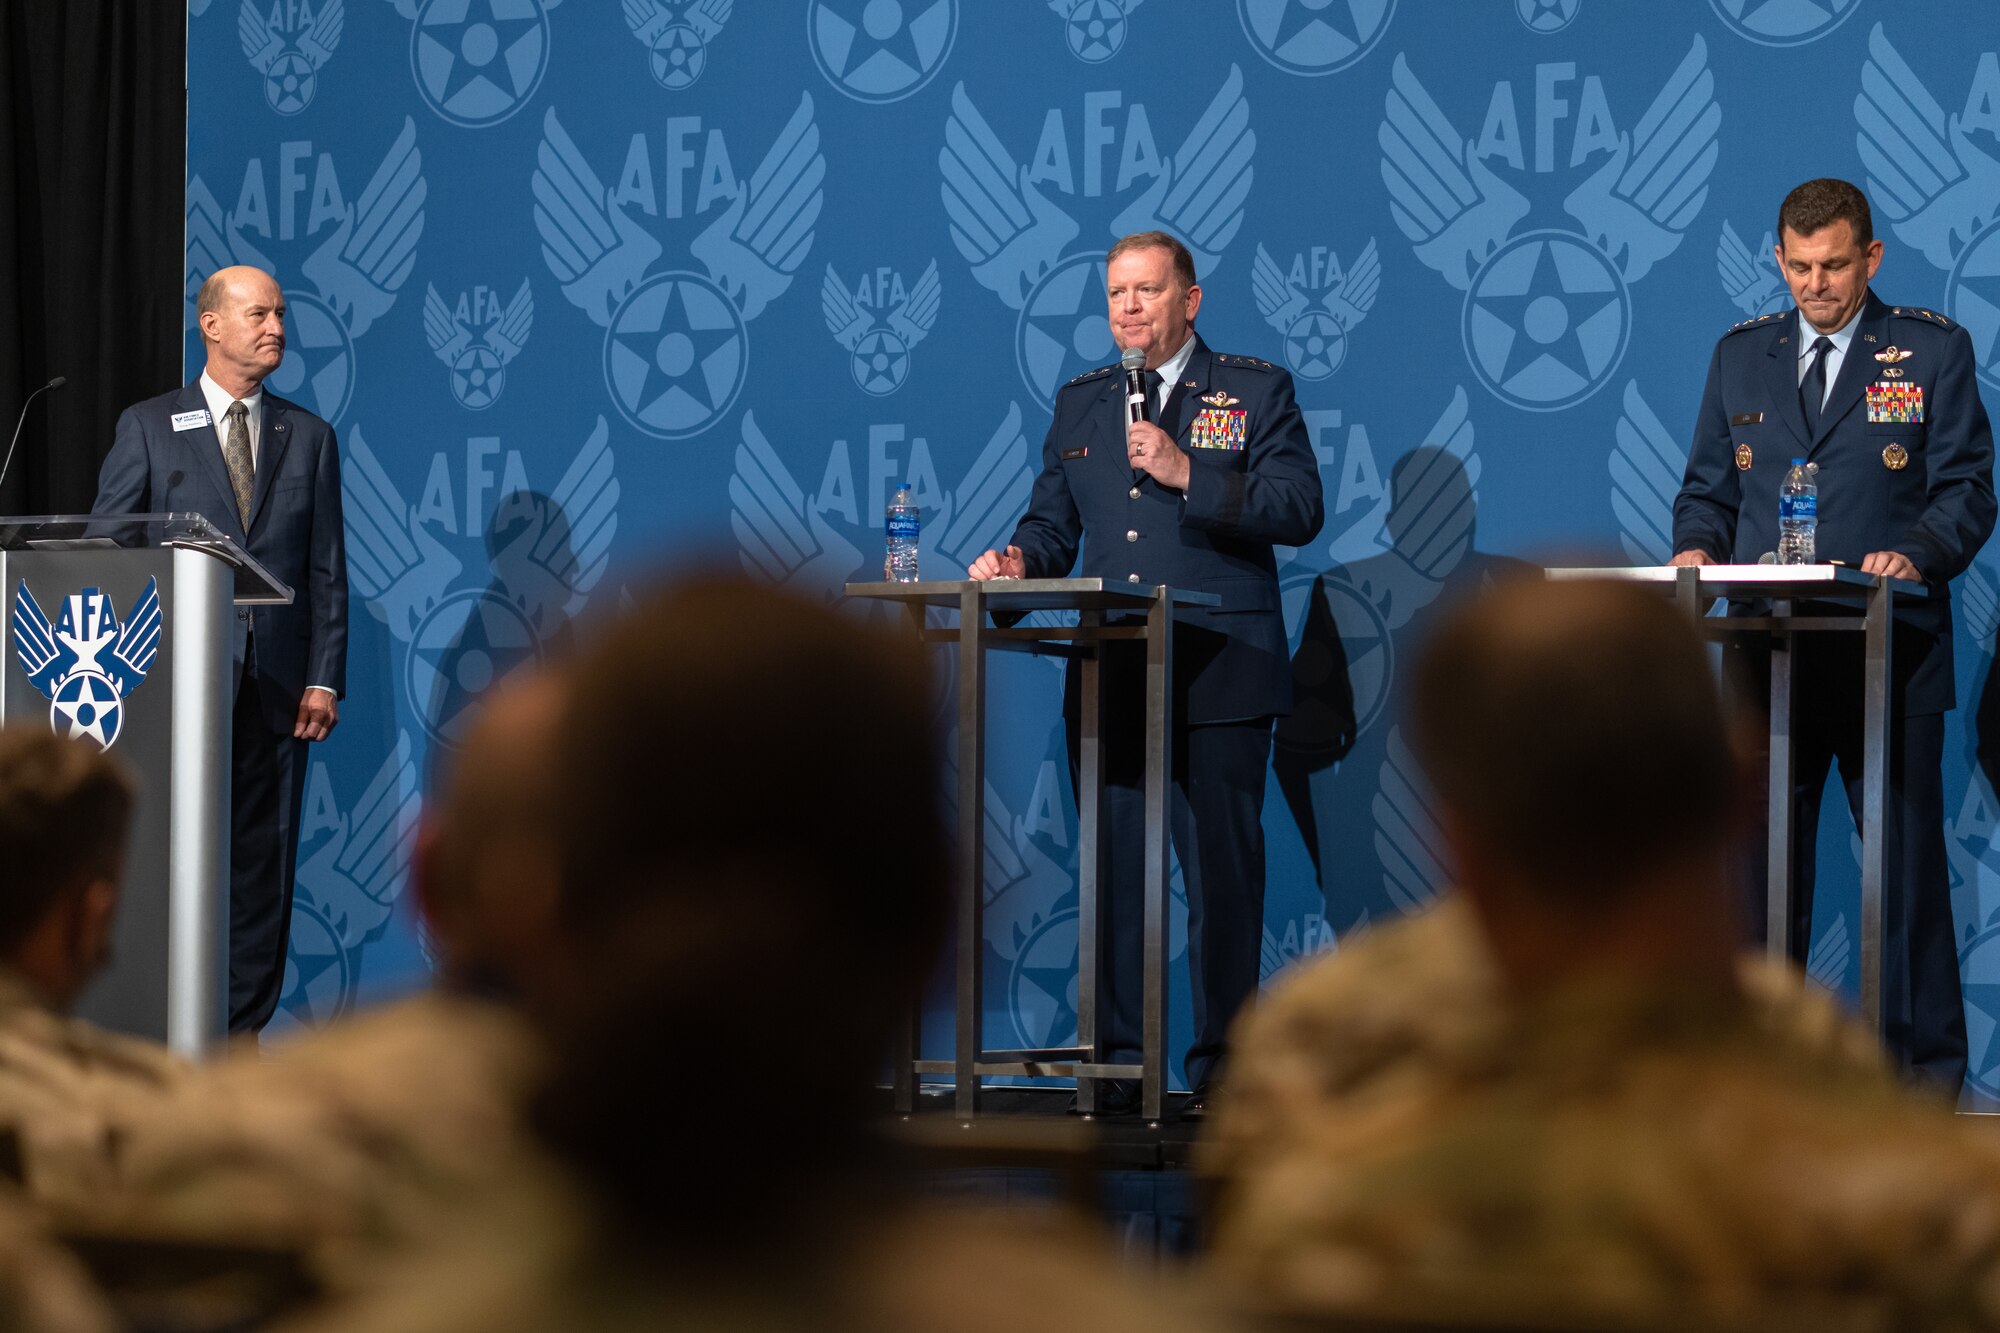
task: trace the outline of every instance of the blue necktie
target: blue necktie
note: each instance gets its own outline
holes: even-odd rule
[[[1802,406],[1810,438],[1816,438],[1819,431],[1820,420],[1827,387],[1826,372],[1827,356],[1834,347],[1830,337],[1822,335],[1813,344],[1814,358],[1807,370],[1800,388]]]

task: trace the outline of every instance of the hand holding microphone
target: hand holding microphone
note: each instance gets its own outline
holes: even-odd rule
[[[1150,476],[1161,485],[1184,492],[1189,479],[1190,463],[1186,455],[1165,432],[1152,423],[1152,404],[1143,348],[1127,348],[1122,355],[1126,405],[1128,461],[1136,485],[1142,476]]]

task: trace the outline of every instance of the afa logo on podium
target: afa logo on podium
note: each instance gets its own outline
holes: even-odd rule
[[[703,133],[700,117],[673,117],[666,122],[660,175],[655,177],[648,135],[632,136],[614,185],[608,188],[551,108],[546,113],[532,181],[533,219],[544,260],[570,302],[602,328],[602,373],[611,402],[631,425],[657,439],[679,440],[703,433],[731,408],[747,381],[750,361],[749,324],[787,290],[813,243],[826,170],[810,93],[805,95],[749,179],[736,178],[722,131]],[[702,269],[656,266],[667,251],[652,230],[633,215],[668,222],[714,212],[713,218],[689,243],[689,255]],[[698,185],[690,199],[687,175],[699,166]]]
[[[1555,412],[1584,401],[1610,381],[1625,353],[1635,320],[1631,288],[1672,252],[1705,203],[1721,117],[1699,34],[1636,123],[1621,131],[1600,75],[1578,76],[1574,62],[1537,63],[1518,86],[1531,91],[1530,116],[1523,118],[1513,79],[1494,82],[1477,138],[1463,138],[1402,55],[1396,58],[1379,133],[1381,175],[1395,220],[1419,260],[1464,294],[1459,332],[1469,364],[1482,385],[1503,401],[1528,411]]]
[[[156,580],[150,579],[122,626],[111,598],[93,585],[64,597],[53,626],[23,581],[18,582],[12,624],[17,661],[37,690],[50,701],[50,727],[68,740],[87,739],[108,751],[122,731],[123,701],[143,683],[157,655],[164,628]]]

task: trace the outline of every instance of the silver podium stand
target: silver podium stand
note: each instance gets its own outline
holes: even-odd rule
[[[1864,755],[1860,929],[1860,1015],[1878,1033],[1883,1021],[1881,986],[1887,865],[1884,826],[1889,760],[1892,601],[1927,599],[1929,591],[1922,583],[1865,574],[1851,567],[1828,564],[1789,566],[1759,564],[1688,567],[1567,568],[1547,570],[1550,579],[1613,578],[1657,585],[1699,622],[1711,637],[1766,636],[1771,644],[1767,904],[1767,948],[1774,957],[1788,957],[1793,904],[1791,787],[1793,779],[1791,638],[1797,633],[1856,632],[1864,634]],[[1708,606],[1716,599],[1771,601],[1770,615],[1750,617],[1707,617]],[[1860,616],[1818,614],[1794,609],[1797,602],[1860,606]]]
[[[0,520],[0,581],[8,610],[0,625],[0,721],[83,730],[136,772],[139,782],[111,961],[80,997],[75,1012],[107,1027],[165,1042],[183,1054],[198,1055],[226,1034],[231,724],[234,682],[231,622],[238,605],[290,603],[293,593],[239,546],[194,514],[142,514],[111,517],[49,516]],[[147,589],[157,597],[156,611],[147,611]]]
[[[1169,838],[1167,808],[1172,743],[1169,713],[1174,610],[1218,605],[1216,595],[1098,578],[850,583],[847,595],[902,603],[923,642],[958,644],[958,888],[954,1059],[920,1059],[916,1016],[905,1026],[894,1068],[894,1103],[901,1112],[914,1110],[917,1076],[950,1073],[955,1079],[955,1112],[966,1119],[977,1115],[981,1080],[992,1075],[1076,1077],[1080,1111],[1095,1112],[1099,1079],[1136,1078],[1141,1082],[1141,1112],[1149,1121],[1161,1119],[1165,1087],[1167,893]],[[985,653],[988,649],[1068,657],[1081,669],[1079,755],[1079,951],[1078,1046],[987,1051],[982,1032]],[[1097,1020],[1099,824],[1104,780],[1100,725],[1102,688],[1096,644],[1142,639],[1146,646],[1146,707],[1143,1014],[1141,1063],[1105,1063],[1098,1058]],[[1035,611],[1075,612],[1077,626],[1023,627],[1014,622]],[[958,612],[956,626],[930,626],[929,608]],[[1106,615],[1144,612],[1144,623],[1106,624]],[[999,613],[1009,624],[988,624],[989,613]]]

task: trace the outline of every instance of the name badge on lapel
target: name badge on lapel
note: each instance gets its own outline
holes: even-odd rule
[[[1069,461],[1086,458],[1088,453],[1088,447],[1078,447],[1061,451],[1061,461]]]
[[[176,413],[171,416],[171,424],[173,431],[178,432],[212,426],[212,418],[208,409],[202,408],[188,412]]]
[[[1195,417],[1190,428],[1190,446],[1194,448],[1240,450],[1245,447],[1247,419],[1247,412],[1243,409],[1206,408]]]

